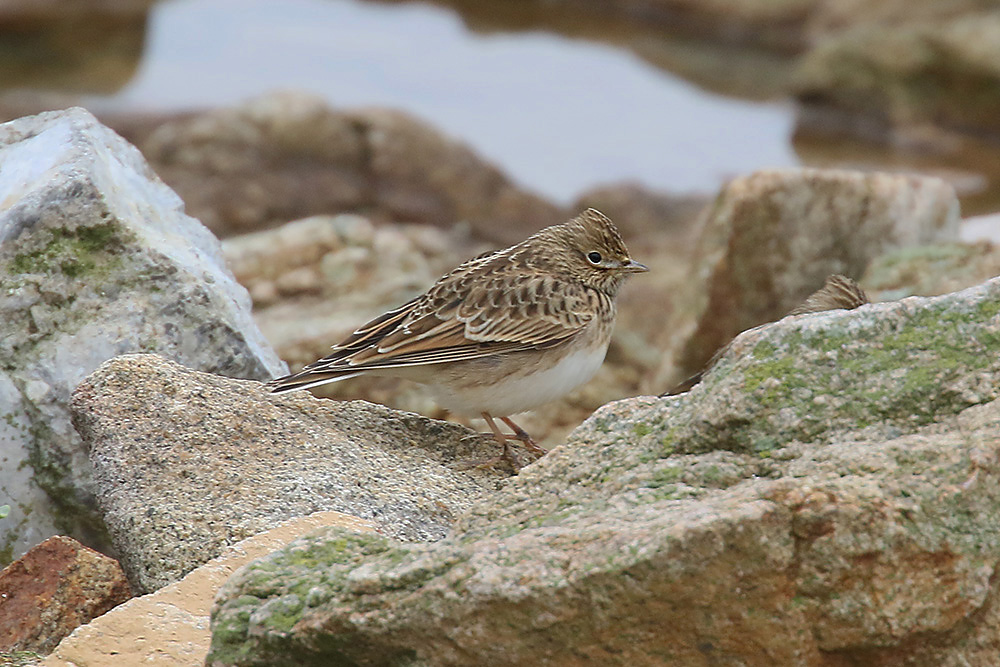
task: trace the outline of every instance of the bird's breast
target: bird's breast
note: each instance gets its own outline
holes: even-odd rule
[[[607,340],[594,345],[550,349],[504,355],[494,358],[462,362],[442,371],[438,377],[425,380],[442,406],[455,413],[474,416],[487,412],[495,416],[507,416],[530,410],[562,396],[588,381],[603,363],[608,347]]]

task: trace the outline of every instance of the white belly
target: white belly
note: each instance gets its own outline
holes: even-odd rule
[[[440,405],[453,412],[473,416],[486,412],[496,417],[509,416],[532,409],[564,395],[589,380],[596,372],[605,358],[607,346],[567,354],[555,364],[543,369],[514,373],[504,379],[496,377],[504,373],[494,371],[492,378],[485,377],[481,379],[490,381],[459,387],[455,383],[429,384]],[[492,371],[483,369],[484,375],[490,375]]]

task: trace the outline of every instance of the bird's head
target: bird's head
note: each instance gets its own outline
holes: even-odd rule
[[[618,230],[608,217],[591,207],[569,222],[542,230],[536,237],[544,235],[547,242],[553,246],[549,257],[560,271],[565,273],[589,286],[615,296],[626,277],[631,274],[648,271],[647,267],[631,259],[627,248]]]

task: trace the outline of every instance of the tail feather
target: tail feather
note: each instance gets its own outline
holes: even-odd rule
[[[359,371],[350,372],[336,371],[315,371],[305,370],[300,372],[272,380],[266,383],[265,387],[272,393],[279,393],[310,388],[355,377],[363,373]]]

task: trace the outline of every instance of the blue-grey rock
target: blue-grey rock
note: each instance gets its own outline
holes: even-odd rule
[[[0,562],[6,561],[54,533],[68,534],[100,549],[109,549],[104,527],[95,509],[89,458],[70,422],[68,403],[73,388],[105,360],[126,352],[155,351],[189,366],[234,377],[267,378],[286,370],[251,319],[249,297],[225,266],[218,241],[196,220],[184,214],[182,201],[151,171],[137,150],[80,108],[23,118],[0,126],[0,363],[5,378],[0,381],[0,503],[13,506],[10,515],[0,522]]]

